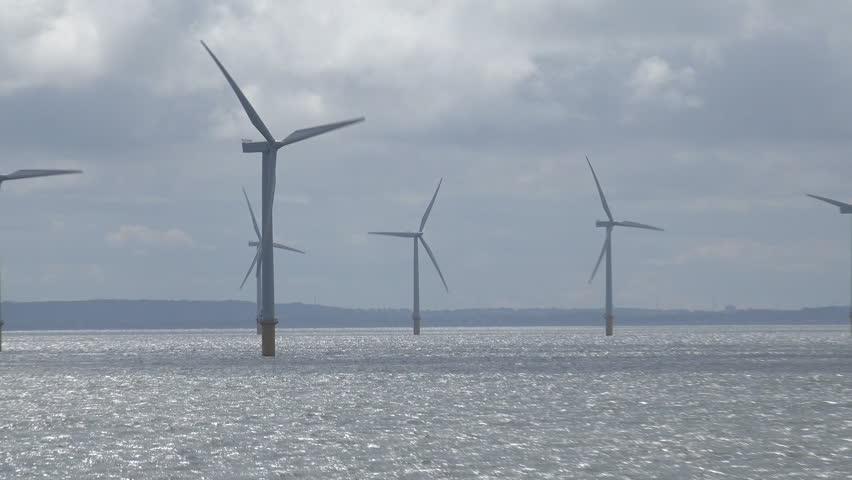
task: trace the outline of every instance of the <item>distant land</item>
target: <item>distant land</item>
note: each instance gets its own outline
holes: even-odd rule
[[[255,303],[245,301],[98,300],[80,301],[3,302],[2,315],[6,330],[199,329],[254,328]],[[723,311],[616,309],[616,325],[752,325],[767,324],[790,325],[847,324],[848,307],[833,306],[789,310],[748,309]],[[492,308],[425,311],[423,315],[423,327],[543,326],[583,326],[602,325],[602,311],[595,309],[566,309],[546,308],[526,309]],[[355,309],[296,303],[276,305],[281,328],[328,328],[411,327],[410,311],[403,309]]]

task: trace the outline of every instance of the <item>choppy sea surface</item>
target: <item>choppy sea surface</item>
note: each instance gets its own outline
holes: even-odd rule
[[[258,337],[251,331],[5,332],[0,360],[0,478],[379,478],[834,479],[852,479],[852,343],[847,325],[794,327],[641,327],[617,329],[616,337],[604,338],[601,328],[428,328],[417,338],[405,330],[279,330],[278,357],[261,358]]]

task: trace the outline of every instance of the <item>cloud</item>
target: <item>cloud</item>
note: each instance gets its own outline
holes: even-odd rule
[[[116,231],[106,233],[105,239],[108,245],[114,248],[147,249],[150,248],[174,248],[189,247],[194,245],[193,239],[186,233],[180,229],[172,228],[164,230],[158,230],[142,225],[123,225]]]
[[[675,71],[666,60],[656,56],[652,56],[642,60],[633,71],[627,83],[632,90],[631,99],[634,103],[657,103],[672,109],[698,108],[703,105],[702,99],[695,95],[686,92],[693,89],[695,84],[695,71],[690,67],[685,67]]]
[[[261,155],[240,153],[240,137],[260,138],[217,68],[197,41],[203,38],[231,72],[276,138],[302,127],[363,115],[367,122],[280,150],[274,226],[313,253],[307,257],[281,255],[276,273],[288,300],[322,300],[341,305],[408,305],[410,265],[384,251],[406,247],[366,237],[366,230],[415,228],[440,177],[446,178],[429,225],[430,240],[459,294],[443,295],[439,282],[423,281],[428,307],[592,304],[583,288],[601,241],[591,227],[602,212],[583,155],[589,153],[617,216],[665,226],[666,234],[619,243],[618,270],[626,288],[619,294],[641,305],[654,291],[629,292],[628,280],[661,270],[673,286],[672,295],[690,302],[720,278],[741,292],[760,282],[767,302],[774,296],[816,305],[849,275],[843,263],[824,260],[823,251],[847,256],[846,228],[834,212],[802,196],[803,191],[845,199],[852,170],[852,99],[846,94],[852,78],[851,6],[840,2],[619,2],[571,0],[429,2],[384,0],[344,2],[230,0],[170,2],[95,0],[0,0],[0,159],[4,173],[18,168],[81,168],[84,175],[4,184],[0,197],[4,213],[0,252],[16,252],[2,260],[17,272],[70,259],[119,271],[134,282],[101,282],[75,274],[56,279],[49,294],[71,298],[114,296],[229,298],[238,295],[231,280],[245,271],[246,241],[253,236],[240,186],[259,199]],[[822,264],[824,273],[796,289],[797,275],[780,275],[781,265]],[[11,288],[17,298],[41,298],[45,290],[19,277]],[[749,269],[753,280],[724,274]],[[665,269],[642,262],[647,258],[669,265]],[[193,281],[201,270],[208,284]]]

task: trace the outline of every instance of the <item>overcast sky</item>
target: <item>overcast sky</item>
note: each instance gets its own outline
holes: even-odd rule
[[[3,268],[3,299],[16,301],[109,298],[192,299],[254,299],[253,283],[237,288],[255,252],[246,245],[254,236],[240,187],[245,186],[259,211],[260,154],[241,154],[240,138],[261,139],[199,41],[203,38],[237,80],[277,139],[298,128],[365,115],[367,122],[281,149],[274,223],[276,240],[308,251],[307,255],[276,253],[276,300],[358,307],[411,307],[411,243],[405,239],[366,236],[368,230],[415,230],[440,177],[445,179],[425,232],[451,289],[447,295],[426,256],[420,256],[423,309],[474,307],[601,307],[604,276],[586,284],[605,235],[593,222],[604,217],[584,155],[591,157],[616,218],[662,226],[665,232],[619,228],[614,235],[615,306],[710,309],[727,305],[781,308],[846,304],[849,296],[849,221],[834,208],[803,196],[805,191],[852,202],[852,29],[852,4],[845,1],[441,1],[1,1],[0,25],[0,174],[26,168],[81,168],[84,175],[4,182],[0,196],[0,256]]]

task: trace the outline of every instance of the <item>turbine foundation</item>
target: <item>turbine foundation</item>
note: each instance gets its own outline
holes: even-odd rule
[[[606,336],[612,336],[613,334],[613,323],[614,317],[611,315],[607,315],[605,316],[606,324]]]
[[[275,342],[276,338],[275,335],[276,325],[278,322],[276,318],[264,319],[260,322],[261,331],[262,353],[263,356],[275,356],[276,354]]]
[[[412,317],[413,321],[413,334],[415,335],[420,335],[421,318],[419,314],[415,313],[414,313]]]
[[[256,317],[256,333],[257,335],[261,335],[262,334],[261,319],[260,317]]]
[[[3,323],[4,322],[0,321],[0,352],[2,352],[2,333]]]

